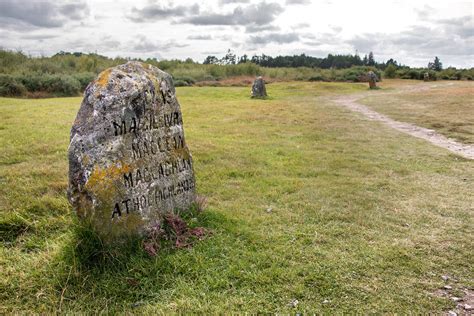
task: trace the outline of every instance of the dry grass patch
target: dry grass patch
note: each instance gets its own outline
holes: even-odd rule
[[[405,92],[386,95],[375,95],[365,99],[362,102],[378,112],[385,114],[396,120],[410,123],[435,130],[446,136],[467,144],[474,144],[474,82],[447,82],[441,81],[418,84],[419,89],[412,89]],[[387,86],[392,86],[391,80],[388,80]]]

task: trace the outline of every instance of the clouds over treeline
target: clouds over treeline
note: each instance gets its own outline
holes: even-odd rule
[[[354,53],[356,49],[361,53],[372,51],[378,56],[420,56],[424,58],[439,55],[451,56],[455,59],[467,56],[472,60],[474,48],[474,24],[472,15],[443,18],[439,9],[433,8],[437,4],[411,6],[416,18],[412,23],[401,23],[397,32],[382,32],[383,27],[356,32],[349,26],[358,22],[359,16],[349,17],[343,21],[329,17],[327,25],[316,19],[325,14],[322,9],[316,12],[314,18],[302,13],[315,9],[311,0],[218,0],[198,1],[144,0],[136,3],[123,1],[110,5],[94,0],[0,0],[0,45],[10,49],[43,50],[47,51],[87,49],[91,51],[114,52],[118,51],[122,54],[158,56],[160,52],[167,52],[174,58],[187,55],[198,59],[206,51],[237,49],[250,53],[318,53]],[[321,8],[345,5],[342,0],[321,0]]]

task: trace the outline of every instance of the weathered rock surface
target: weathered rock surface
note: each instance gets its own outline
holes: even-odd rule
[[[91,223],[93,227],[106,242],[115,240],[127,235],[141,235],[151,226],[160,221],[164,213],[180,209],[187,209],[195,200],[195,183],[192,156],[185,142],[181,110],[176,97],[171,76],[155,67],[140,62],[130,62],[106,70],[86,88],[82,103],[72,128],[69,150],[69,184],[68,197],[79,217]]]
[[[267,95],[264,79],[260,76],[256,78],[252,86],[251,95],[252,98],[265,98]]]
[[[369,82],[369,87],[370,89],[374,89],[377,88],[376,83],[378,79],[376,74],[372,71],[369,71],[367,74],[367,75]]]

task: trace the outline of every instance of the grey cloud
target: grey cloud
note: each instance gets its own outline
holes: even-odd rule
[[[70,18],[68,19],[80,20],[87,14],[89,13],[89,10],[85,2],[80,2],[78,3],[67,3],[62,5],[58,7],[58,11],[64,16]]]
[[[140,9],[133,7],[131,13],[126,17],[131,21],[140,23],[141,22],[146,22],[153,21],[158,18],[182,17],[189,15],[193,15],[198,14],[200,9],[198,3],[190,6],[176,6],[176,7],[160,5],[152,3]]]
[[[470,15],[445,19],[438,19],[434,18],[434,14],[437,13],[435,9],[427,5],[420,9],[416,9],[417,14],[420,20],[424,22],[427,22],[433,25],[440,27],[439,31],[444,32],[448,35],[454,35],[458,36],[462,38],[469,38],[474,36],[474,16]]]
[[[332,45],[341,43],[340,37],[338,35],[339,31],[333,27],[331,29],[332,32],[326,32],[308,33],[310,32],[300,34],[301,38],[311,40],[306,42],[304,43],[313,46],[318,46],[322,44],[327,44]]]
[[[316,35],[315,35],[311,33],[305,33],[300,35],[302,36],[300,37],[308,39],[315,40],[317,39]]]
[[[231,13],[222,14],[218,13],[207,13],[192,17],[184,18],[181,22],[197,25],[252,25],[250,24],[258,25],[262,25],[270,23],[275,20],[276,16],[283,12],[283,8],[277,3],[273,3],[261,2],[261,3],[244,7],[240,6],[236,7]]]
[[[351,44],[355,49],[362,52],[366,52],[373,51],[377,45],[379,41],[379,40],[376,39],[374,35],[370,35],[366,34],[367,35],[360,35],[356,36],[351,39],[347,40],[347,43]]]
[[[152,41],[144,36],[138,36],[136,41],[132,42],[131,45],[132,49],[137,52],[141,52],[146,53],[160,51],[168,51],[174,48],[180,48],[190,46],[187,44],[181,44],[174,40],[164,41],[166,42]]]
[[[443,19],[436,21],[443,25],[446,33],[456,35],[462,38],[469,38],[474,37],[474,16],[465,16],[456,18],[448,19]]]
[[[221,36],[217,36],[217,38],[223,41],[231,41],[233,38],[233,36],[229,35],[219,35]]]
[[[252,24],[247,26],[246,27],[245,29],[246,33],[254,33],[264,31],[277,31],[281,29],[277,26],[271,25],[260,25]]]
[[[295,25],[292,27],[296,29],[306,28],[310,27],[310,24],[308,23],[299,23]]]
[[[204,51],[202,52],[201,53],[201,54],[206,55],[217,55],[223,53],[220,51]]]
[[[251,1],[249,0],[219,0],[219,4],[224,4],[241,3],[248,3]]]
[[[30,40],[41,40],[54,38],[58,36],[59,35],[47,34],[28,34],[26,35],[21,35],[21,39]]]
[[[151,52],[159,50],[159,46],[155,43],[148,41],[142,41],[137,43],[132,47],[134,51],[143,52]]]
[[[311,4],[311,0],[286,0],[286,4],[289,5],[306,5]]]
[[[450,23],[454,21],[446,21],[443,26],[442,23],[433,28],[420,26],[414,26],[409,30],[396,34],[386,34],[382,33],[368,34],[357,36],[347,41],[350,44],[356,49],[362,52],[374,51],[380,54],[395,56],[401,52],[405,52],[412,55],[422,55],[426,56],[445,55],[456,56],[473,55],[474,49],[474,39],[472,36],[472,28],[462,24]]]
[[[334,26],[330,26],[331,30],[335,33],[338,33],[342,31],[344,29],[340,26],[338,26],[332,25]]]
[[[212,38],[212,36],[208,35],[191,35],[187,37],[187,39],[192,40],[211,40]]]
[[[101,47],[105,50],[109,50],[118,48],[121,46],[121,42],[117,40],[107,39],[109,40],[102,40],[100,44]]]
[[[89,13],[89,7],[85,1],[79,1],[76,3],[67,2],[58,4],[57,1],[46,0],[38,1],[26,1],[0,0],[0,26],[10,29],[39,28],[39,27],[50,28],[60,27],[72,20],[80,20],[86,17]]]
[[[294,33],[270,33],[265,35],[259,36],[251,36],[250,39],[250,43],[255,44],[262,44],[277,43],[282,44],[294,42],[299,40],[300,38],[298,34]]]
[[[434,13],[436,12],[434,8],[428,5],[424,5],[423,7],[419,9],[415,9],[415,11],[417,14],[419,19],[423,20],[427,20],[430,19],[433,14]]]

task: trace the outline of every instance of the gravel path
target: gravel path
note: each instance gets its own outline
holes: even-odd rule
[[[469,159],[474,159],[474,146],[464,144],[448,138],[440,134],[433,130],[421,127],[408,123],[394,120],[387,116],[370,109],[357,101],[369,95],[365,93],[361,94],[342,96],[332,100],[336,102],[336,103],[353,111],[361,113],[371,120],[379,121],[397,130],[418,138],[424,139],[435,145],[449,150],[459,155]],[[423,87],[408,87],[405,91],[409,90],[411,91],[416,90],[420,91],[431,87]]]

